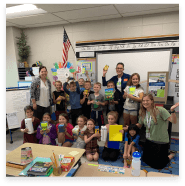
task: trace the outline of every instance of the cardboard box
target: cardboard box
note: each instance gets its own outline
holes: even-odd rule
[[[74,157],[70,156],[72,157],[66,156],[65,155],[61,162],[61,165],[62,171],[67,172],[68,172],[74,163],[75,161]]]

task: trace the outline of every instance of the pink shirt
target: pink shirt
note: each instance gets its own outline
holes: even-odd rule
[[[74,128],[72,124],[68,123],[66,128],[68,133],[72,136],[73,136],[72,129]],[[73,138],[69,138],[66,134],[65,137],[66,139],[75,140]],[[60,123],[59,122],[56,126],[56,130],[58,131],[58,127]]]

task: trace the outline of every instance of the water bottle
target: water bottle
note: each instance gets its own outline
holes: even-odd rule
[[[104,141],[108,140],[107,139],[107,128],[108,127],[104,126]]]
[[[101,141],[103,141],[104,137],[104,126],[101,126]]]
[[[133,160],[132,158],[132,169],[131,174],[134,176],[140,176],[141,161],[140,158],[141,160],[141,154],[137,151],[133,153],[132,156]]]

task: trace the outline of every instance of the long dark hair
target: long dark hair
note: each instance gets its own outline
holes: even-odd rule
[[[137,73],[133,73],[130,77],[128,83],[127,81],[127,86],[132,86],[133,85],[132,80],[133,76],[135,76],[135,74],[138,78],[140,83],[140,75]],[[138,84],[138,87],[140,87],[140,84]]]
[[[139,129],[136,124],[131,124],[130,126],[129,124],[127,135],[128,140],[128,144],[130,144],[130,142],[134,140],[139,133]],[[131,135],[129,133],[130,130],[132,130],[136,131],[136,133],[131,140]]]

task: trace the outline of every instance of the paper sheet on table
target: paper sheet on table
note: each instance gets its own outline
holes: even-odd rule
[[[76,155],[80,153],[77,151],[71,151],[69,154],[73,156],[75,156]]]
[[[119,133],[119,130],[122,130],[123,126],[121,125],[110,125],[109,130],[109,141],[122,141],[123,135],[120,131]]]

